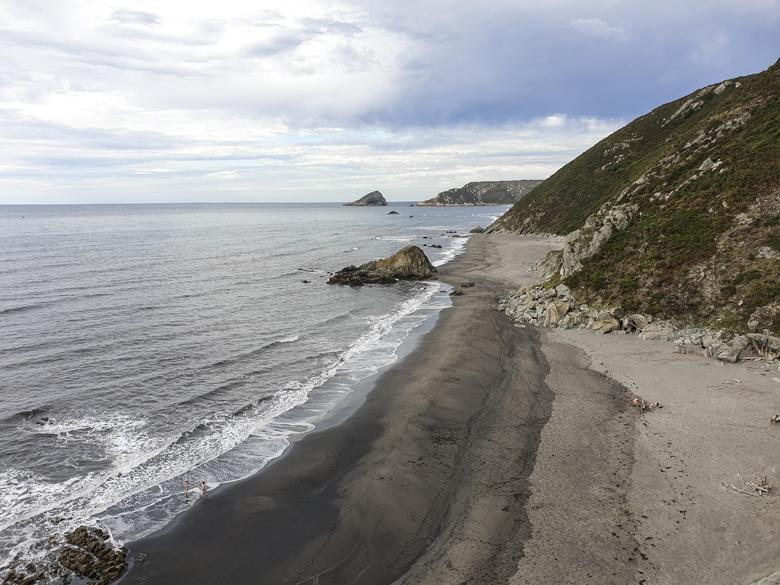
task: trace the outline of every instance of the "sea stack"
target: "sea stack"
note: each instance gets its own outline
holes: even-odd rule
[[[344,206],[386,206],[389,205],[380,191],[373,191],[350,203],[345,203]]]
[[[328,284],[338,284],[354,286],[361,286],[365,284],[389,284],[404,280],[420,280],[429,278],[436,272],[436,268],[432,265],[426,255],[419,247],[412,245],[404,248],[387,258],[369,262],[358,267],[349,266],[337,272],[328,280]]]

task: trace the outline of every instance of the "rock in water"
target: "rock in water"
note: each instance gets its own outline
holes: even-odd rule
[[[370,192],[357,200],[350,203],[345,203],[344,206],[387,206],[388,204],[381,192],[377,191]]]
[[[396,211],[392,211],[388,212],[388,215],[398,215],[400,214]]]
[[[369,262],[358,267],[349,266],[337,272],[328,280],[328,284],[341,284],[353,286],[361,286],[365,284],[385,284],[394,283],[400,280],[419,280],[430,278],[436,271],[435,267],[431,264],[424,252],[417,246],[411,245],[402,249],[388,258]]]

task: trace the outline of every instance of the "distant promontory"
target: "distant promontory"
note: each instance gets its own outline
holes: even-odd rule
[[[461,187],[452,189],[439,193],[436,197],[416,203],[419,206],[475,205],[511,205],[516,203],[543,181],[539,180],[510,180],[508,181],[489,181],[471,182]]]
[[[380,191],[373,191],[354,201],[349,203],[345,203],[344,206],[385,206],[389,205]]]

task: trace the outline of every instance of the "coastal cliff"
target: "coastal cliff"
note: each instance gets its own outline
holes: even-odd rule
[[[549,254],[537,267],[544,282],[536,292],[518,291],[504,306],[518,318],[527,313],[537,321],[558,322],[575,306],[586,306],[585,314],[567,317],[570,325],[590,323],[605,328],[637,327],[637,322],[655,320],[659,329],[703,327],[695,342],[708,349],[706,336],[715,331],[714,351],[729,359],[751,344],[775,353],[780,333],[780,105],[780,67],[777,63],[764,72],[710,85],[643,115],[605,139],[562,168],[488,228],[493,232],[541,233],[564,235],[563,249]],[[547,305],[529,313],[529,302],[537,298],[562,302],[555,315],[547,315]],[[566,291],[559,300],[553,289],[562,283]]]
[[[343,204],[345,206],[385,206],[389,205],[380,191],[373,191],[360,198],[352,202]]]
[[[448,190],[440,193],[434,198],[418,202],[416,206],[479,205],[510,205],[516,203],[543,181],[539,180],[511,180],[509,181],[493,181],[471,182],[461,187]]]

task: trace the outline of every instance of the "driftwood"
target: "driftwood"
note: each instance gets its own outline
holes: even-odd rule
[[[766,476],[765,476],[755,481],[747,481],[739,474],[736,475],[744,485],[744,489],[729,483],[721,482],[723,486],[727,488],[743,494],[759,497],[769,494],[774,487],[773,485],[769,483]]]

